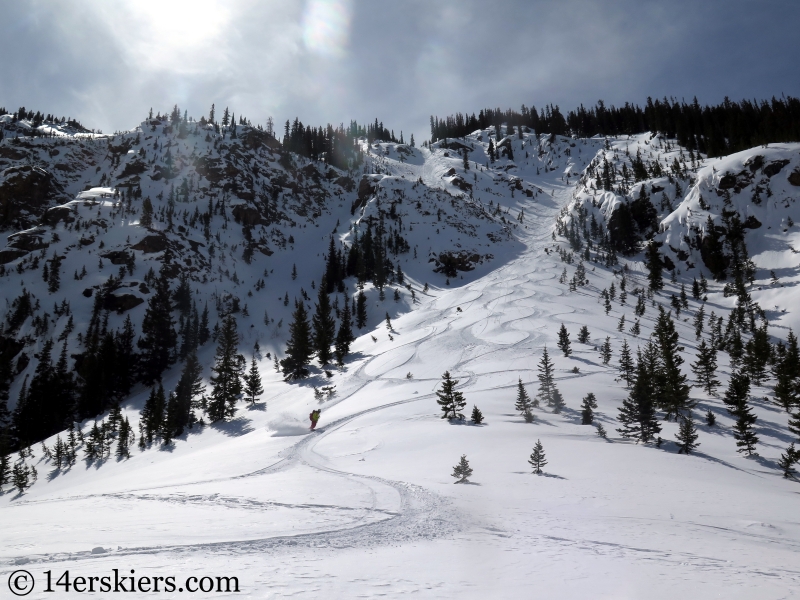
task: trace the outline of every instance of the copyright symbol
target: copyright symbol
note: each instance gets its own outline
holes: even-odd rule
[[[10,574],[8,581],[8,586],[13,595],[20,596],[24,596],[29,594],[33,590],[35,581],[33,576],[27,570],[17,570]]]

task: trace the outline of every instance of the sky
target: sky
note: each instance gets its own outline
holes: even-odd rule
[[[418,142],[430,137],[429,116],[478,112],[481,108],[559,105],[563,111],[602,99],[606,104],[644,103],[648,97],[698,98],[701,103],[800,94],[800,54],[797,43],[800,3],[795,0],[613,0],[601,3],[581,0],[158,0],[20,0],[0,4],[0,105],[14,112],[19,106],[78,119],[86,126],[107,132],[134,128],[152,110],[164,112],[176,104],[195,118],[208,114],[211,103],[262,124],[271,116],[277,125],[296,117],[309,126],[380,120],[397,135],[414,133]]]

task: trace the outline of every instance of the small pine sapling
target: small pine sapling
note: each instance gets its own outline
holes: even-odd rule
[[[453,469],[451,476],[457,479],[456,483],[461,483],[468,482],[468,478],[473,474],[473,470],[470,466],[468,461],[466,455],[462,455],[458,464]]]
[[[716,422],[716,417],[714,413],[710,410],[709,409],[706,413],[706,422],[707,426],[711,427],[715,426]]]
[[[579,331],[578,337],[578,341],[583,344],[587,344],[590,338],[590,334],[587,325],[583,325]]]
[[[698,437],[691,410],[686,415],[682,415],[678,433],[676,435],[676,439],[679,444],[679,454],[684,453],[688,455],[700,445],[697,441]]]
[[[471,420],[474,424],[479,425],[483,422],[484,418],[481,412],[475,404],[471,414]]]
[[[547,462],[544,450],[540,441],[538,438],[528,462],[533,468],[533,473],[538,474],[542,474],[542,467],[546,466]]]
[[[596,432],[598,436],[604,439],[607,439],[607,432],[603,426],[602,423],[597,423],[596,426]]]
[[[558,335],[558,341],[557,345],[559,349],[561,349],[564,354],[567,358],[572,352],[570,347],[570,343],[569,334],[564,324],[562,322]]]
[[[527,423],[533,422],[534,416],[531,410],[533,404],[520,378],[518,379],[518,391],[515,408],[524,418]]]
[[[593,422],[593,409],[597,409],[597,404],[595,394],[590,392],[583,398],[581,407],[582,409],[582,425],[591,425]]]
[[[796,471],[794,465],[800,462],[800,451],[796,450],[794,442],[792,442],[785,452],[781,456],[778,463],[779,467],[782,469],[784,478],[794,478]]]
[[[608,335],[601,347],[600,352],[601,357],[604,365],[607,365],[610,361],[612,355],[612,351],[610,342],[610,338]]]

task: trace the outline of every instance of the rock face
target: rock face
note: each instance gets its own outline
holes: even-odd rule
[[[783,160],[774,161],[766,165],[763,169],[764,174],[770,177],[772,177],[780,172],[790,161],[785,159]]]
[[[124,251],[110,251],[105,253],[101,254],[102,257],[108,260],[115,265],[127,265],[131,255]]]
[[[139,242],[131,247],[134,248],[132,249],[141,251],[146,254],[159,252],[165,250],[168,246],[168,239],[162,234],[156,234],[154,235],[148,235]]]
[[[145,301],[141,298],[130,293],[118,294],[111,293],[107,295],[104,300],[104,308],[110,311],[114,311],[120,314],[137,306],[138,306]]]
[[[366,206],[368,200],[375,192],[377,188],[374,181],[368,175],[363,175],[358,187],[357,198],[351,207],[351,214],[355,214],[355,211],[362,207]]]
[[[240,204],[233,207],[231,212],[236,222],[248,226],[253,226],[261,224],[265,225],[269,224],[261,215],[257,209],[243,204]]]
[[[40,229],[31,229],[13,234],[8,237],[8,244],[13,248],[28,252],[48,247],[49,243],[44,241],[43,237],[45,232]]]
[[[74,221],[71,209],[67,206],[57,206],[46,210],[41,219],[42,224],[50,226],[54,226],[60,222],[70,223]]]
[[[435,262],[437,266],[433,271],[441,273],[449,277],[455,277],[459,271],[467,272],[473,270],[475,265],[481,261],[480,255],[476,253],[470,253],[461,251],[456,253],[450,252],[441,252]]]
[[[52,175],[43,169],[27,165],[8,167],[0,175],[0,229],[8,228],[12,226],[19,229],[29,226],[37,222],[47,208],[56,201],[65,202],[69,200],[63,189]]]
[[[17,249],[4,249],[0,251],[0,264],[6,264],[12,262],[18,258],[26,255],[28,253],[26,251]]]

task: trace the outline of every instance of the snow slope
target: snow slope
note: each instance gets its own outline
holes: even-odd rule
[[[553,223],[577,192],[565,174],[581,172],[603,144],[603,140],[549,140],[548,136],[513,139],[515,162],[504,159],[485,170],[488,132],[477,132],[466,140],[476,161],[465,174],[460,157],[440,145],[403,162],[395,161],[392,147],[377,161],[385,190],[415,181],[456,194],[455,175],[473,186],[473,198],[491,214],[499,203],[511,223],[522,209],[525,218],[513,231],[516,243],[448,288],[440,283],[411,311],[393,317],[392,340],[382,323],[360,336],[345,370],[328,381],[321,373],[299,384],[284,384],[266,359],[261,363],[266,393],[253,410],[241,405],[233,421],[188,433],[168,449],[135,451],[129,461],[86,465],[82,460],[68,472],[50,469],[34,447],[40,479],[26,494],[0,496],[1,580],[20,567],[35,573],[40,593],[45,571],[103,577],[116,568],[150,576],[238,576],[243,598],[328,597],[520,598],[537,597],[580,598],[788,598],[800,596],[800,525],[797,521],[797,483],[782,479],[775,462],[789,441],[785,413],[760,398],[769,388],[753,390],[761,455],[747,460],[736,453],[729,418],[720,400],[693,389],[699,411],[712,410],[719,420],[714,429],[698,423],[701,447],[693,456],[678,455],[673,441],[676,423],[664,423],[662,448],[624,442],[615,432],[617,410],[626,392],[615,367],[623,337],[635,348],[649,337],[656,311],[648,304],[639,337],[616,331],[621,314],[633,315],[632,306],[617,302],[606,317],[598,293],[616,279],[613,272],[587,263],[589,285],[572,292],[557,280],[565,266],[554,252]],[[537,408],[534,423],[526,424],[513,410],[518,377],[535,393],[536,365],[544,345],[550,349],[568,409],[559,415]],[[434,392],[445,369],[456,377],[470,407],[476,403],[487,418],[484,425],[451,424],[439,418]],[[606,442],[580,423],[579,400],[590,390],[598,396],[597,418],[610,433]],[[678,323],[687,366],[694,358],[695,346],[691,317],[699,305],[694,301]],[[539,438],[550,460],[543,476],[532,475],[526,459]],[[449,472],[464,453],[475,470],[469,485],[454,485]],[[573,335],[573,354],[565,358],[555,348],[557,328],[562,321]],[[609,335],[614,351],[611,365],[604,366],[595,346]],[[337,395],[320,403],[313,397],[312,386],[335,383]],[[720,285],[712,284],[707,305],[725,313]],[[323,410],[318,430],[309,434],[306,415],[317,405]],[[134,424],[146,390],[142,390],[124,408]],[[632,260],[629,287],[646,285]],[[574,341],[582,324],[592,332],[588,345]],[[655,300],[664,303],[677,288],[669,282]],[[726,384],[729,367],[720,353],[720,377]],[[204,597],[234,596],[213,591]]]

